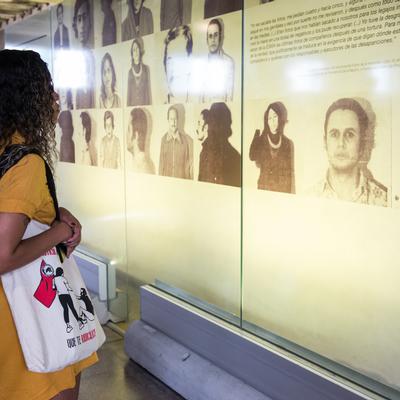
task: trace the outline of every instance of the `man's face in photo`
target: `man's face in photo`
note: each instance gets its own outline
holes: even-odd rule
[[[202,142],[207,138],[208,134],[208,126],[204,120],[204,117],[201,113],[197,122],[197,126],[196,131],[198,140]]]
[[[207,32],[207,42],[210,54],[211,53],[216,53],[219,51],[220,47],[220,43],[221,35],[218,24],[213,24],[208,25]]]
[[[111,117],[107,117],[105,121],[105,131],[108,137],[111,137],[113,133],[113,122]]]
[[[339,109],[332,112],[329,118],[327,125],[325,143],[329,162],[331,167],[338,172],[350,172],[357,166],[360,156],[360,151],[361,135],[359,122],[357,114],[353,111],[348,109],[342,110]]]
[[[172,133],[176,133],[178,129],[178,117],[177,112],[175,109],[171,109],[168,114],[168,119],[169,131]]]
[[[88,3],[84,2],[77,11],[76,22],[78,37],[79,42],[84,46],[88,43],[90,34],[90,20]]]

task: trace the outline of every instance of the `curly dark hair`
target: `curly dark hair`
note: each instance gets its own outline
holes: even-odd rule
[[[42,156],[51,167],[56,156],[54,131],[55,127],[53,104],[54,104],[54,90],[51,76],[46,64],[37,52],[24,50],[1,50],[0,56],[0,148],[10,144],[13,134],[17,131],[23,136],[26,145],[30,145],[38,150]]]

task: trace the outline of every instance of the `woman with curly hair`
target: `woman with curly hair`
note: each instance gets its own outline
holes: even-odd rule
[[[0,275],[23,266],[36,259],[57,244],[65,242],[67,257],[80,242],[81,228],[78,220],[64,208],[56,209],[49,191],[45,163],[52,169],[55,152],[54,130],[59,111],[58,96],[54,91],[51,76],[45,63],[41,59],[38,53],[31,51],[1,50],[0,58],[0,154],[9,150],[11,145],[21,144],[34,150],[36,154],[31,153],[24,156],[0,178]],[[34,373],[27,370],[10,309],[0,281],[0,330],[1,334],[0,349],[0,392],[3,397],[12,400],[28,399],[43,400],[53,399],[76,400],[78,396],[80,375],[82,370],[98,360],[95,354],[84,360],[60,371],[49,373]],[[24,232],[31,219],[51,226],[47,231],[28,239],[23,239]]]

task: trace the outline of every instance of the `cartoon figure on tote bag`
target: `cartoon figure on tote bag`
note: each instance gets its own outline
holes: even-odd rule
[[[56,291],[53,287],[54,272],[54,268],[49,264],[47,264],[42,258],[40,269],[41,279],[39,284],[34,294],[34,297],[47,308],[50,308],[56,296]]]
[[[66,330],[68,334],[73,328],[70,324],[69,313],[69,308],[79,324],[79,329],[82,329],[84,325],[84,321],[83,318],[79,317],[74,305],[70,292],[73,293],[73,289],[69,285],[68,281],[64,276],[64,272],[62,268],[58,266],[53,282],[53,287],[57,292],[60,303],[63,308],[63,312],[64,320],[66,324]]]
[[[81,288],[80,295],[81,296],[77,296],[78,300],[80,300],[80,307],[79,312],[82,319],[85,324],[87,320],[92,321],[94,320],[94,308],[85,288]]]

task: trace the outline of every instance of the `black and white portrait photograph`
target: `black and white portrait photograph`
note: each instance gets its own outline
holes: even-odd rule
[[[84,109],[95,108],[95,59],[91,49],[87,49],[80,51],[79,57],[75,60],[79,66],[79,73],[80,77],[79,82],[80,83],[76,90],[75,101],[76,109]]]
[[[80,86],[76,89],[75,104],[77,109],[86,109],[95,107],[95,63],[94,56],[91,49],[93,46],[93,13],[92,2],[89,0],[77,0],[74,2],[73,13],[73,20],[72,24],[76,46],[76,49],[80,51],[80,55],[74,60],[79,67],[79,78]]]
[[[120,69],[118,76],[114,59],[116,57],[111,55],[111,48],[100,58],[102,59],[97,64],[101,70],[96,72],[98,72],[98,80],[100,84],[98,92],[99,94],[98,104],[99,108],[118,108],[122,106],[119,87],[120,87]],[[114,56],[115,52],[112,53]]]
[[[232,114],[230,108],[224,103],[220,102],[211,104],[210,109],[202,109],[199,113],[196,130],[196,138],[201,144],[201,149],[199,157],[199,167],[198,180],[204,182],[240,187],[241,185],[241,158],[240,154],[232,145],[228,140],[232,135]]]
[[[164,133],[161,139],[158,174],[161,176],[166,176],[185,179],[193,179],[193,138],[185,132],[185,107],[181,104],[174,104],[168,108],[164,117],[167,123],[167,132]]]
[[[151,174],[155,174],[155,166],[150,154],[150,152],[152,137],[153,122],[151,114],[148,109],[139,107],[131,109],[129,113],[127,136],[126,137],[126,145],[128,153],[127,155],[127,169],[134,172]]]
[[[192,0],[160,0],[160,31],[168,30],[182,25],[189,25],[191,22],[192,4]]]
[[[206,37],[208,52],[202,75],[202,84],[203,92],[201,96],[201,102],[221,101],[225,102],[233,100],[234,80],[234,75],[235,67],[233,58],[225,52],[223,47],[224,41],[224,21],[220,18],[214,18],[208,22]]]
[[[63,87],[59,87],[61,88],[56,88],[56,92],[58,93],[59,97],[59,101],[60,109],[63,110],[72,110],[74,109],[72,91],[71,89]]]
[[[103,131],[100,143],[99,166],[104,168],[117,169],[122,168],[121,141],[119,137],[120,129],[117,125],[121,120],[120,110],[108,110],[104,111],[99,111],[99,115],[102,119],[101,124],[98,122],[99,129]]]
[[[63,110],[59,115],[58,120],[58,124],[61,131],[59,142],[59,161],[71,163],[75,163],[75,145],[73,136],[74,130],[73,121],[71,111],[67,110]]]
[[[285,106],[282,102],[278,101],[269,104],[264,114],[263,124],[261,129],[256,129],[250,146],[249,155],[250,160],[255,162],[260,171],[257,185],[258,189],[289,193],[295,193],[294,156],[294,148],[293,143],[285,134],[285,126],[288,121],[288,112]]]
[[[89,166],[98,166],[98,155],[97,132],[96,110],[78,110],[73,113],[75,152],[75,163],[77,164]]]
[[[117,22],[115,13],[113,7],[113,3],[118,2],[115,0],[101,0],[102,23],[101,36],[102,40],[101,41],[102,46],[106,46],[111,45],[117,43]]]
[[[338,99],[332,102],[326,110],[323,127],[323,136],[324,148],[328,166],[323,178],[310,190],[310,194],[326,198],[336,199],[371,205],[382,206],[388,206],[388,191],[386,186],[374,177],[374,171],[368,167],[373,151],[375,140],[375,129],[377,122],[377,117],[369,101],[364,98],[347,97]]]
[[[206,19],[241,10],[242,8],[242,0],[204,0],[204,19]]]
[[[191,101],[204,103],[240,101],[241,95],[241,57],[242,47],[237,44],[241,43],[241,17],[240,13],[234,13],[220,17],[213,18],[196,22],[192,24],[193,40],[195,44],[193,52],[191,91]]]
[[[56,21],[57,23],[53,38],[53,46],[55,50],[65,49],[69,49],[70,45],[70,33],[65,21],[64,12],[64,5],[61,3],[56,6]]]
[[[126,105],[129,106],[148,105],[152,104],[152,94],[151,85],[150,68],[144,61],[144,59],[146,52],[143,38],[137,37],[130,42],[129,51],[129,60],[127,64],[128,70],[127,74],[126,99]]]
[[[93,48],[94,33],[93,24],[93,0],[75,0],[73,4],[73,9],[72,30],[73,28],[75,42],[78,49],[84,49]]]
[[[122,41],[130,40],[136,37],[148,35],[154,33],[154,25],[153,14],[151,9],[146,6],[147,0],[122,0],[122,27],[121,29]]]
[[[170,30],[165,34],[158,35],[158,39],[163,38],[162,52],[159,56],[162,60],[166,86],[166,92],[165,100],[161,103],[166,103],[171,104],[176,102],[181,103],[185,103],[191,101],[191,96],[193,80],[192,62],[193,40],[192,29],[187,25],[183,25]]]

